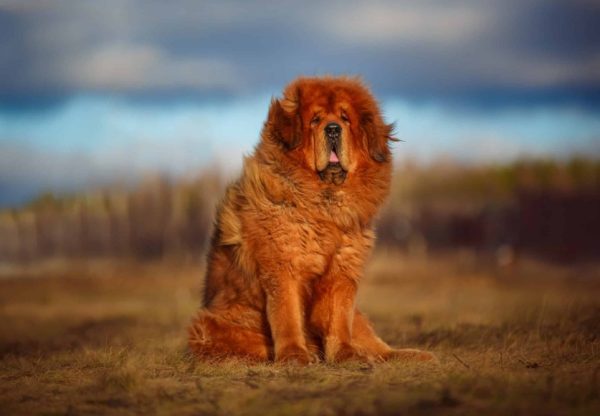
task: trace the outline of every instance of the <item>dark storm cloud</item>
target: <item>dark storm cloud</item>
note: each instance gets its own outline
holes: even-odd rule
[[[489,102],[557,101],[572,100],[589,105],[600,101],[600,8],[595,1],[482,1],[478,0],[405,2],[355,1],[320,3],[316,2],[228,1],[213,2],[179,1],[173,2],[131,0],[98,2],[86,1],[4,2],[0,8],[0,100],[7,104],[48,101],[82,92],[116,93],[131,97],[227,96],[264,91],[278,91],[283,84],[299,74],[338,73],[360,73],[382,95],[400,95],[413,98]]]
[[[519,45],[526,52],[537,54],[557,55],[574,58],[598,55],[600,42],[600,30],[598,26],[600,19],[600,7],[597,1],[538,1],[528,5],[525,1],[523,10],[516,9],[509,15],[513,22],[513,30],[507,33],[507,38],[512,42]]]

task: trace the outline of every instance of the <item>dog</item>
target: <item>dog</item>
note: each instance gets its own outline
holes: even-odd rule
[[[394,349],[377,336],[368,320],[355,306],[355,297],[365,264],[374,244],[374,217],[389,192],[392,164],[390,148],[393,126],[384,122],[378,104],[368,89],[359,79],[347,77],[301,77],[286,86],[282,98],[272,100],[259,142],[251,156],[245,158],[241,177],[228,187],[218,209],[207,262],[203,306],[189,328],[189,347],[199,359],[243,358],[247,360],[307,364],[321,360],[332,363],[351,360],[380,361],[395,359],[426,361],[436,360],[432,353],[413,349]]]

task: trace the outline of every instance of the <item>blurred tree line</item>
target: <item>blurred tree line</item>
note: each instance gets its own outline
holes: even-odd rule
[[[160,176],[148,177],[133,189],[118,187],[95,191],[78,195],[60,197],[50,194],[42,195],[23,208],[0,211],[0,260],[11,261],[27,261],[51,257],[133,257],[144,259],[156,258],[171,254],[197,254],[204,250],[211,224],[214,207],[223,187],[222,179],[216,173],[207,173],[194,180],[182,180],[174,182]]]
[[[551,260],[568,262],[600,259],[600,160],[573,158],[565,161],[549,160],[522,160],[503,165],[469,166],[441,162],[426,168],[408,163],[396,170],[391,197],[380,220],[378,236],[381,244],[403,247],[410,252],[464,248],[469,249],[476,254],[494,254],[502,262],[511,262],[521,253],[540,256]]]
[[[449,162],[439,162],[426,167],[406,162],[396,169],[390,198],[382,212],[378,224],[379,246],[393,246],[415,254],[466,247],[476,253],[492,253],[508,263],[522,252],[562,261],[600,259],[600,160],[575,158],[567,161],[543,160],[524,160],[502,165],[467,166]],[[162,177],[148,178],[132,189],[116,187],[70,196],[43,195],[24,207],[0,211],[0,261],[31,261],[44,258],[104,256],[149,259],[173,255],[201,256],[207,245],[215,208],[226,182],[215,172],[207,172],[195,179],[172,181]]]

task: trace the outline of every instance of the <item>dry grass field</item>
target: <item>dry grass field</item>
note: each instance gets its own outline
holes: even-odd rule
[[[360,291],[359,305],[371,318],[382,337],[394,345],[429,349],[439,354],[440,366],[399,363],[327,365],[322,364],[301,368],[270,364],[252,365],[236,362],[213,364],[195,362],[186,352],[185,329],[200,300],[202,265],[172,260],[153,264],[103,261],[52,262],[26,267],[0,269],[0,414],[94,414],[259,415],[278,414],[337,415],[458,414],[567,415],[600,414],[600,273],[596,264],[566,268],[523,259],[506,269],[476,259],[467,253],[418,259],[380,251],[372,258]]]

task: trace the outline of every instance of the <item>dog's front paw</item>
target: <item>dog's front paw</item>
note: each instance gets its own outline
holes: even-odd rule
[[[275,360],[276,362],[283,363],[301,365],[307,365],[315,362],[316,358],[311,354],[309,353],[307,349],[302,347],[298,345],[290,345],[283,348],[276,353]]]

